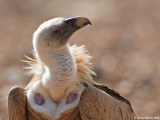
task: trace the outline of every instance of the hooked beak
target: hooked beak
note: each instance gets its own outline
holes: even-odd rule
[[[64,20],[65,23],[73,28],[78,29],[79,29],[89,24],[91,25],[91,24],[90,20],[84,17],[72,17],[74,18],[69,18]]]

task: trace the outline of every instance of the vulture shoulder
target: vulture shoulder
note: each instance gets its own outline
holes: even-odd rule
[[[136,114],[135,114],[129,101],[124,98],[118,93],[113,90],[112,90],[105,86],[101,85],[97,85],[89,87],[88,87],[83,91],[79,104],[79,108],[82,120],[135,120]]]
[[[20,87],[16,87],[18,86],[11,88],[8,98],[8,106],[9,120],[27,120],[27,114],[26,110],[27,106],[27,101],[26,103],[27,99],[26,94],[24,89]]]

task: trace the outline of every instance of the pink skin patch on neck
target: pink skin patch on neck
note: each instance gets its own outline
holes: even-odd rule
[[[36,104],[41,105],[42,105],[46,102],[45,101],[43,97],[40,93],[36,93],[34,99]]]
[[[71,92],[68,96],[67,99],[66,103],[69,104],[70,104],[76,100],[78,96],[78,94],[76,93]]]

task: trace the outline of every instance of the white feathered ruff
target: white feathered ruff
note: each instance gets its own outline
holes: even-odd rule
[[[73,56],[74,56],[77,67],[77,74],[82,78],[80,79],[84,80],[84,82],[85,84],[90,85],[95,83],[92,78],[92,75],[96,75],[96,73],[92,70],[93,66],[92,68],[92,63],[90,61],[92,57],[91,55],[90,57],[90,55],[86,49],[84,45],[79,46],[75,45],[73,45],[70,47],[70,51]],[[42,62],[37,60],[38,59],[34,59],[27,56],[24,56],[28,59],[27,60],[23,60],[21,61],[26,62],[28,65],[30,65],[23,68],[27,70],[26,74],[29,76],[33,75],[33,76],[39,76],[39,77],[43,74],[44,66]],[[36,79],[33,77],[32,81],[33,80],[34,81],[38,80],[39,79],[34,80]]]

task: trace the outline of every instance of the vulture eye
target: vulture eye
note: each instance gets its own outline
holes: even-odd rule
[[[63,32],[60,30],[55,30],[54,33],[55,35],[59,35]]]

